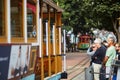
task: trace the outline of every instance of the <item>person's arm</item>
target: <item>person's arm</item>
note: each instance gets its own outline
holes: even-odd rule
[[[92,56],[95,52],[96,51],[92,51],[91,48],[92,47],[88,48],[87,53],[88,55]]]
[[[105,65],[108,60],[110,56],[112,51],[109,49],[107,49],[105,57],[102,64],[102,65],[106,66]]]
[[[102,64],[105,65],[108,60],[108,58],[110,57],[106,56],[105,57]]]

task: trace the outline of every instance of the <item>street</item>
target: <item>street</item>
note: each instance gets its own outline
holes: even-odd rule
[[[90,59],[88,55],[84,52],[76,52],[74,53],[66,53],[66,70],[68,74],[68,78],[66,79],[61,79],[64,80],[85,80],[85,77],[84,72],[85,68],[89,66],[89,59]]]

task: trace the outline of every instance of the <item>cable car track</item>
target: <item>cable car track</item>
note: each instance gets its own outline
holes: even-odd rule
[[[67,69],[67,71],[69,78],[72,79],[74,78],[83,72],[86,64],[90,62],[88,61],[91,60],[87,57],[89,56],[85,57],[84,59],[80,60],[80,62],[71,68]],[[71,75],[73,77],[70,78]],[[76,73],[77,73],[77,74],[76,75]],[[74,74],[74,75],[73,76],[73,74]]]
[[[74,69],[73,73],[74,72],[80,68],[82,68],[87,62],[89,62],[89,59],[86,60],[86,58],[84,58],[82,61],[79,62],[79,63],[72,67],[73,67],[67,70],[67,72],[69,72],[69,71]],[[68,74],[71,74],[72,72],[68,73]],[[83,61],[85,62],[83,63]],[[82,64],[81,64],[82,63]],[[75,69],[74,68],[75,68]]]

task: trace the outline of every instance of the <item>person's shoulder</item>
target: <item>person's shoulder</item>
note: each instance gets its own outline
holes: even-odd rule
[[[106,47],[102,45],[101,46],[99,49],[100,50],[106,50]]]
[[[112,52],[110,51],[115,51],[116,53],[115,47],[113,46],[111,46],[107,48],[107,51]]]
[[[105,45],[101,44],[101,48],[106,48]]]
[[[115,49],[115,46],[111,46],[110,49]]]

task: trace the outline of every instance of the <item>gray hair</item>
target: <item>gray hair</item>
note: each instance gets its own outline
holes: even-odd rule
[[[101,42],[102,42],[100,38],[96,38],[94,42],[95,43],[101,44]]]
[[[115,42],[115,38],[114,37],[110,37],[107,39],[111,39],[113,42],[114,44]]]

